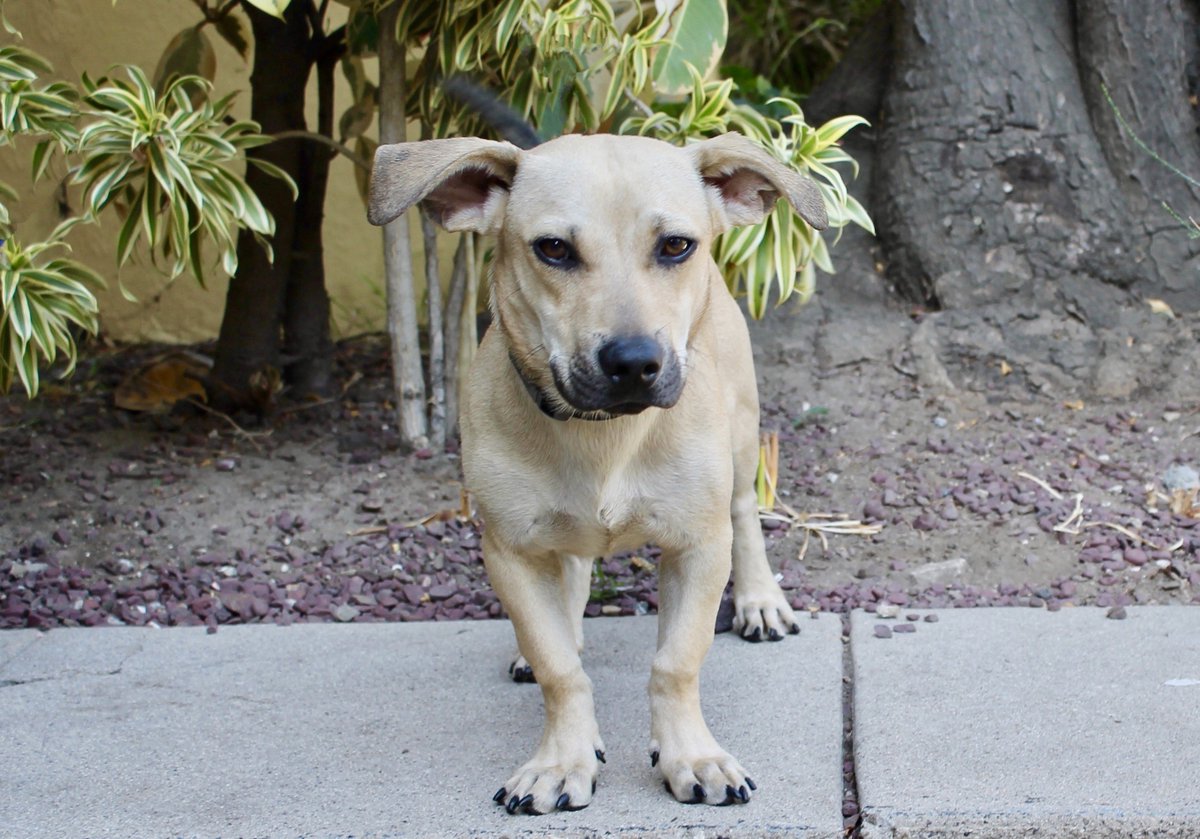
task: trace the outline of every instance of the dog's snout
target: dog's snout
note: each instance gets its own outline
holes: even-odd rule
[[[654,383],[662,369],[664,353],[658,342],[647,336],[618,337],[605,343],[598,351],[598,360],[601,371],[615,388],[633,390],[648,387]]]

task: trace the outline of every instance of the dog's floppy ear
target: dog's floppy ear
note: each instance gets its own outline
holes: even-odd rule
[[[779,161],[758,144],[734,131],[687,147],[694,157],[698,171],[707,185],[716,190],[725,229],[759,222],[773,209],[779,197],[784,197],[802,218],[817,230],[824,229],[828,223],[825,205],[817,185]]]
[[[473,138],[455,138],[382,145],[375,154],[368,199],[368,220],[375,225],[387,224],[419,201],[438,224],[451,231],[493,232],[499,224],[508,190],[516,171],[520,150],[512,144]]]

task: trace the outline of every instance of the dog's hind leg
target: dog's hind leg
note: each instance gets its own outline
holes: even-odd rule
[[[731,502],[731,516],[733,528],[732,560],[735,610],[733,622],[734,631],[747,640],[755,642],[763,640],[778,641],[787,633],[799,633],[799,627],[792,609],[775,579],[767,558],[758,513],[754,483],[758,461],[757,423],[753,428],[734,428],[734,487]],[[757,411],[752,415],[757,420]]]
[[[573,555],[563,555],[562,584],[564,601],[567,606],[568,614],[572,616],[574,621],[573,627],[577,650],[582,653],[584,641],[583,636],[583,615],[591,592],[591,577],[594,560]],[[510,665],[509,672],[514,682],[521,683],[535,683],[536,677],[532,668],[524,656],[519,653]]]
[[[545,723],[541,740],[532,758],[511,775],[494,799],[511,813],[520,810],[537,814],[589,805],[600,762],[604,761],[604,748],[595,718],[591,681],[583,670],[575,639],[574,616],[569,614],[563,592],[563,567],[554,557],[521,557],[485,537],[484,554],[488,574],[513,623],[520,648],[538,675],[545,708]]]

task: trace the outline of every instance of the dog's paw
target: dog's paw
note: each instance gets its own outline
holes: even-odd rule
[[[733,631],[746,640],[753,642],[782,640],[785,634],[799,634],[800,626],[793,611],[781,589],[773,580],[757,585],[750,585],[740,588],[735,579]]]
[[[531,667],[527,662],[523,656],[518,654],[517,658],[511,663],[508,672],[514,682],[519,683],[536,683],[536,678]]]
[[[533,758],[519,769],[493,796],[493,801],[504,807],[509,814],[522,813],[532,815],[543,815],[557,810],[571,811],[582,809],[590,804],[595,791],[599,764],[605,761],[603,745],[597,737],[591,750],[564,749],[544,745]]]
[[[651,764],[659,767],[662,773],[666,790],[682,803],[689,804],[704,803],[719,806],[748,803],[757,786],[733,757],[719,748],[714,741],[710,747],[692,754],[683,754],[673,757],[661,753],[657,745],[651,746]]]

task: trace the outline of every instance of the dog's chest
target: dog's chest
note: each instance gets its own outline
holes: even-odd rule
[[[687,521],[696,521],[687,501],[670,492],[666,478],[631,471],[589,480],[581,475],[562,474],[533,494],[534,508],[515,540],[519,549],[533,553],[552,551],[587,556],[601,556],[651,543],[669,547],[689,539]]]

